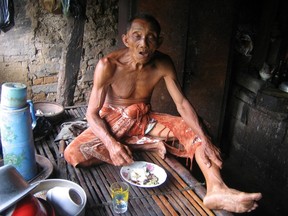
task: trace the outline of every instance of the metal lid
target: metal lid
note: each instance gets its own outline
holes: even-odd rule
[[[279,89],[283,91],[288,93],[288,82],[283,82],[279,85]]]
[[[36,187],[39,183],[37,182],[29,185],[21,175],[16,169],[16,168],[11,165],[5,165],[1,167],[0,168],[0,195],[1,193],[0,200],[0,213],[15,203],[27,194]]]

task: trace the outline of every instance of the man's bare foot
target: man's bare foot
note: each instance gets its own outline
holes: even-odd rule
[[[238,213],[249,212],[256,209],[259,205],[255,201],[259,201],[262,197],[261,193],[247,193],[236,190],[235,189],[225,188],[226,189],[216,190],[207,193],[203,200],[204,205],[209,208],[212,209],[219,209],[226,210],[226,211]]]

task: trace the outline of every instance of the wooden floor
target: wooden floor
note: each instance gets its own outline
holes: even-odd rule
[[[155,154],[149,153],[141,153],[139,152],[134,154],[134,159],[138,161],[146,161],[154,163],[164,168],[167,173],[167,180],[159,187],[147,189],[134,186],[130,186],[130,196],[128,210],[124,215],[200,215],[233,215],[224,211],[212,211],[203,206],[202,199],[205,193],[205,186],[194,178],[187,169],[180,164],[172,155],[163,160]],[[50,160],[54,169],[52,175],[48,178],[60,178],[70,180],[80,185],[85,191],[87,195],[86,216],[105,215],[118,215],[113,213],[111,203],[111,197],[109,193],[109,187],[113,182],[121,180],[120,172],[120,167],[104,164],[89,168],[74,168],[68,164],[59,157],[59,143],[54,141],[55,137],[60,131],[60,124],[65,121],[81,120],[85,116],[86,110],[86,106],[78,106],[76,107],[69,107],[65,109],[65,115],[61,122],[53,126],[52,131],[45,137],[35,142],[37,154],[44,156]]]

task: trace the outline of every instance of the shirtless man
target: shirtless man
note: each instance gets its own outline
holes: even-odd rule
[[[96,67],[94,77],[94,83],[89,102],[87,113],[87,118],[90,129],[94,136],[98,137],[107,149],[112,163],[117,166],[127,165],[133,163],[133,159],[131,149],[122,143],[120,139],[117,139],[100,113],[104,106],[109,107],[110,105],[114,109],[123,109],[128,106],[138,103],[149,104],[154,87],[162,79],[164,79],[168,90],[176,106],[179,113],[186,124],[197,136],[201,140],[201,144],[195,148],[195,159],[204,175],[207,187],[207,193],[203,201],[206,206],[211,209],[223,209],[232,212],[249,212],[253,210],[258,206],[256,202],[261,199],[261,193],[247,193],[228,188],[221,178],[220,171],[222,163],[218,149],[213,145],[200,126],[197,115],[195,111],[189,102],[184,96],[176,77],[176,72],[172,61],[169,56],[157,51],[162,41],[160,34],[161,29],[159,23],[152,17],[148,15],[142,15],[131,20],[127,29],[127,33],[122,36],[123,43],[125,44],[126,48],[113,52],[100,60]],[[173,130],[172,132],[157,121],[153,128],[147,134],[151,136],[159,136],[161,130],[161,137],[174,137]],[[72,150],[74,144],[65,149],[65,158],[69,163],[74,158]]]

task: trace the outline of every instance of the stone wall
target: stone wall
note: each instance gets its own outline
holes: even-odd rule
[[[71,21],[74,17],[51,13],[44,9],[40,2],[42,1],[28,0],[14,0],[15,10],[15,25],[12,29],[5,33],[1,32],[0,39],[0,84],[7,82],[21,82],[27,84],[29,96],[34,101],[56,101],[58,76],[59,72],[65,69],[65,64],[67,47],[71,36]],[[117,44],[118,0],[109,0],[101,1],[87,0],[86,14],[87,18],[83,41],[83,51],[81,60],[77,85],[75,92],[75,103],[86,103],[90,91],[93,78],[94,67],[99,58],[111,51]]]
[[[83,42],[83,52],[80,71],[78,80],[78,84],[76,87],[75,98],[75,102],[86,101],[90,93],[93,77],[95,66],[99,59],[116,48],[118,45],[117,37],[118,35],[118,0],[98,1],[92,0],[88,1],[86,15],[88,19],[85,25],[84,37]]]

